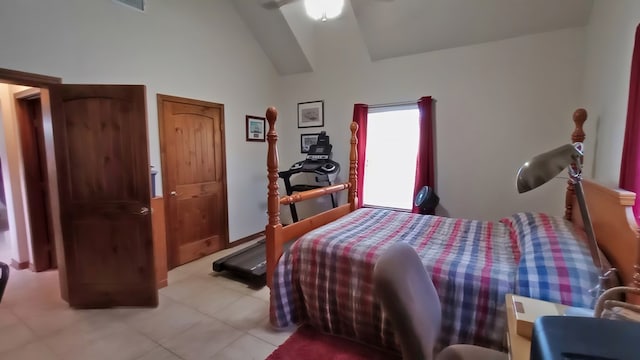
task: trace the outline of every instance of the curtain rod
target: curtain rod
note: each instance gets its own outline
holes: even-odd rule
[[[377,104],[369,105],[368,108],[376,108],[387,107],[398,106],[415,105],[417,106],[418,101],[416,100],[414,101],[409,101],[399,102],[389,103]]]

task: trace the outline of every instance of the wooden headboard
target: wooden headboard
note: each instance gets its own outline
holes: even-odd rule
[[[583,180],[583,186],[585,194],[585,198],[599,247],[614,267],[618,269],[618,274],[623,285],[627,285],[640,288],[640,236],[632,207],[635,201],[635,193],[619,189],[612,189],[588,180]],[[571,220],[577,227],[582,228],[583,223],[577,203],[574,199],[574,209]],[[640,304],[636,300],[632,302]]]
[[[589,180],[583,180],[583,186],[586,201],[598,245],[613,267],[617,269],[622,285],[640,288],[640,235],[637,223],[635,219],[632,207],[635,201],[636,194],[626,190],[610,188]],[[573,222],[576,227],[582,231],[584,237],[584,227],[574,190],[574,186],[569,179],[565,201],[565,218]],[[584,109],[577,109],[573,115],[573,120],[576,126],[571,136],[572,143],[584,141],[586,137],[583,129],[583,125],[588,115]],[[629,298],[633,303],[640,304],[640,298]]]

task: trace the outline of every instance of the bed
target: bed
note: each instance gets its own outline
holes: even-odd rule
[[[443,306],[443,326],[438,346],[454,343],[469,343],[501,349],[505,323],[504,294],[513,293],[582,307],[590,305],[591,300],[586,290],[596,283],[597,273],[582,237],[580,217],[574,204],[573,187],[569,184],[565,201],[566,210],[564,218],[532,213],[521,213],[493,221],[481,221],[420,215],[380,209],[358,209],[356,205],[356,124],[351,124],[351,145],[349,179],[346,183],[280,197],[277,182],[278,177],[277,134],[275,130],[277,111],[271,107],[266,112],[269,124],[267,165],[269,182],[268,188],[267,263],[267,282],[271,289],[270,318],[272,325],[280,328],[305,321],[325,332],[390,349],[398,349],[390,325],[373,293],[372,271],[376,258],[395,241],[407,241],[418,251],[425,266],[430,272]],[[638,232],[630,207],[636,197],[633,193],[604,187],[585,180],[584,187],[599,245],[612,264],[617,267],[622,283],[640,286]],[[343,190],[348,190],[348,203],[285,227],[279,222],[279,206],[314,198]],[[571,142],[584,141],[582,125],[586,119],[586,112],[580,108],[574,114],[575,128]],[[283,256],[283,244],[294,239],[298,239]]]

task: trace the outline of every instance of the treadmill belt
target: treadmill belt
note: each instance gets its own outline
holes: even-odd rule
[[[264,237],[255,244],[219,259],[212,264],[213,270],[217,272],[227,271],[242,278],[248,279],[254,282],[266,283],[266,240]],[[284,245],[284,251],[288,250],[293,241],[291,241]]]

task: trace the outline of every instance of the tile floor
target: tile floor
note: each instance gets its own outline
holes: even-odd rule
[[[276,332],[268,325],[268,288],[252,289],[242,283],[234,281],[211,271],[211,262],[241,247],[217,253],[169,271],[169,286],[160,290],[160,305],[156,308],[126,308],[91,310],[72,310],[59,296],[58,273],[54,271],[35,273],[28,270],[13,270],[0,307],[0,359],[22,360],[27,359],[92,359],[128,360],[217,359],[264,359],[290,335],[292,331]],[[0,242],[0,260],[7,261],[2,255],[2,245]]]

